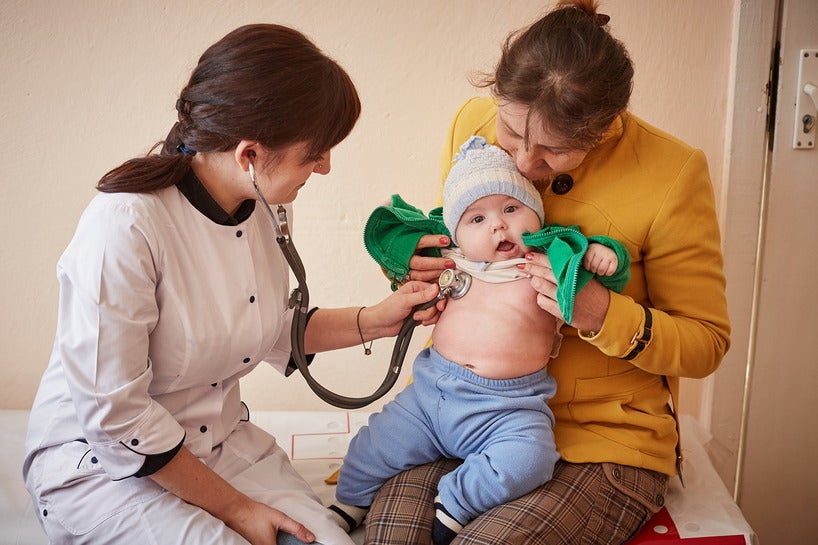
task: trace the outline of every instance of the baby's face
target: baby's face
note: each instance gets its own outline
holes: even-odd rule
[[[497,262],[524,256],[528,249],[522,244],[521,235],[528,232],[535,232],[541,229],[542,225],[536,213],[516,199],[503,195],[490,195],[477,200],[466,209],[457,226],[455,235],[459,247],[468,260],[484,262]]]

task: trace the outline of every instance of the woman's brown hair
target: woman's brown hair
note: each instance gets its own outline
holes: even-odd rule
[[[529,121],[533,113],[541,119],[548,133],[577,148],[590,148],[602,138],[613,121],[627,106],[632,91],[633,67],[629,56],[623,44],[611,36],[605,27],[610,17],[597,13],[597,2],[593,0],[573,0],[559,3],[556,8],[527,28],[512,34],[507,39],[494,74],[484,78],[480,85],[492,88],[493,94],[499,99],[529,106]]]
[[[360,114],[360,101],[355,88],[347,73],[300,32],[283,26],[271,24],[256,24],[239,27],[204,51],[176,103],[178,119],[161,145],[161,151],[127,161],[103,176],[96,186],[102,192],[147,192],[174,185],[189,172],[192,155],[196,152],[214,152],[231,150],[242,140],[255,140],[273,152],[298,142],[308,142],[308,159],[332,148],[350,133]]]

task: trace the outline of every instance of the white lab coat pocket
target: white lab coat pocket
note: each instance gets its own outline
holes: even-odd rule
[[[77,536],[86,534],[110,518],[124,512],[160,495],[168,493],[149,478],[131,477],[114,482],[104,471],[90,446],[82,442],[74,441],[40,452],[32,465],[33,477],[33,493],[39,509],[39,515],[46,529],[56,522],[71,534]]]

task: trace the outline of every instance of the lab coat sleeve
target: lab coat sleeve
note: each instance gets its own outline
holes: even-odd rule
[[[152,376],[152,362],[149,356],[149,337],[159,318],[159,305],[156,298],[157,283],[161,281],[156,265],[160,257],[149,223],[139,211],[139,206],[97,197],[81,217],[74,239],[58,264],[60,295],[57,338],[58,348],[77,415],[86,440],[108,475],[115,480],[132,476],[141,468],[147,456],[168,452],[184,439],[184,430],[168,411],[153,399],[149,393]]]
[[[279,336],[274,346],[263,359],[266,362],[279,372],[288,377],[292,372],[292,369],[288,369],[292,354],[291,346],[291,332],[294,310],[290,308],[286,308],[283,313],[281,319],[283,325]]]

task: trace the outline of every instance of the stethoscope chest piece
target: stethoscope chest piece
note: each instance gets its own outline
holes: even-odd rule
[[[464,296],[470,287],[471,283],[471,275],[454,269],[445,269],[440,275],[438,280],[441,296],[447,296],[453,299],[458,299]]]

